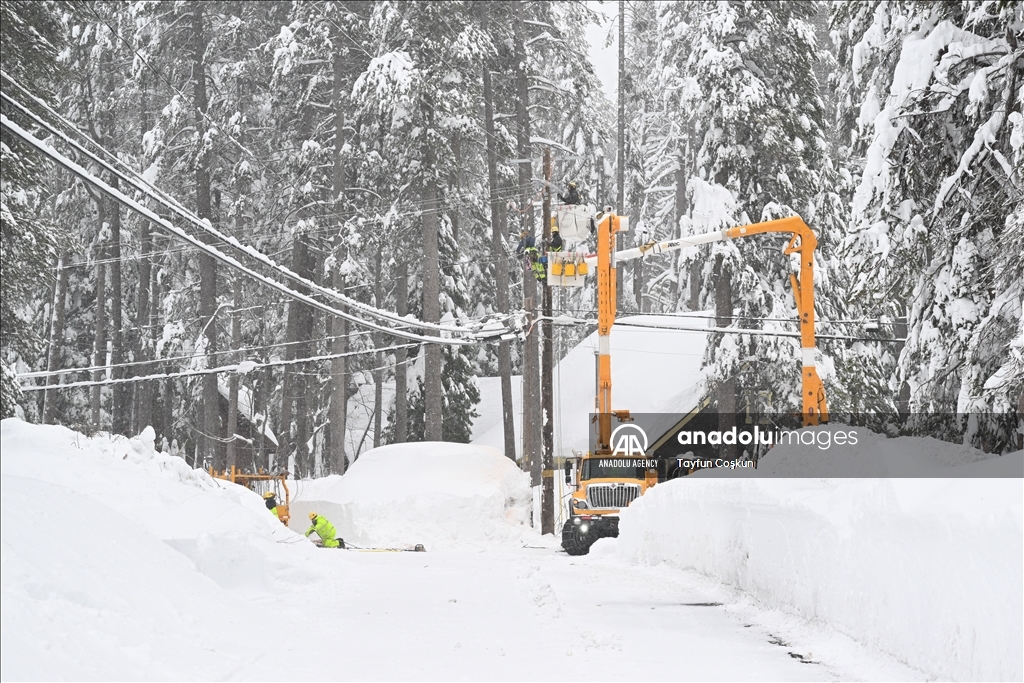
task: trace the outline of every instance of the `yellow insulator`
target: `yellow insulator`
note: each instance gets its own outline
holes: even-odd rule
[[[576,264],[572,262],[565,263],[564,273],[566,277],[575,277],[577,273],[577,268]]]
[[[558,277],[563,275],[563,261],[553,258],[553,256],[549,254],[549,258],[552,258],[551,267],[551,272],[552,276]]]
[[[577,274],[583,276],[587,275],[589,271],[588,265],[585,260],[579,262],[576,268]]]

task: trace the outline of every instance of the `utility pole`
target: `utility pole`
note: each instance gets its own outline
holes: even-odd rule
[[[553,442],[553,364],[552,289],[546,281],[542,286],[542,307],[545,318],[542,322],[542,377],[541,381],[543,420],[543,442],[541,528],[542,534],[554,533],[554,498],[553,475],[554,465]],[[543,155],[543,169],[545,182],[542,208],[544,246],[546,251],[552,236],[551,223],[551,156],[549,147],[545,147]]]

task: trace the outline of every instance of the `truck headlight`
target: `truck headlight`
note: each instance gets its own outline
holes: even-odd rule
[[[585,501],[577,499],[573,499],[573,506],[579,509],[586,509],[589,507]]]

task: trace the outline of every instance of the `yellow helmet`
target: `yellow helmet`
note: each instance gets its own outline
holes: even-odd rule
[[[266,491],[268,492],[263,493],[263,499],[270,499],[276,497],[275,493],[271,491]]]
[[[316,512],[310,512],[309,515],[309,519],[312,520],[316,518],[318,516]]]

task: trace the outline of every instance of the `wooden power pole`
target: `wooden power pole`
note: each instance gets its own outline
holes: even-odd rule
[[[554,465],[553,442],[553,366],[552,289],[546,281],[542,286],[542,305],[544,319],[541,326],[542,336],[542,376],[541,380],[543,423],[542,442],[543,440],[541,527],[542,534],[554,533],[554,498],[553,475]],[[543,169],[545,182],[542,207],[544,248],[546,252],[551,240],[551,159],[550,148],[545,147],[543,157]]]

